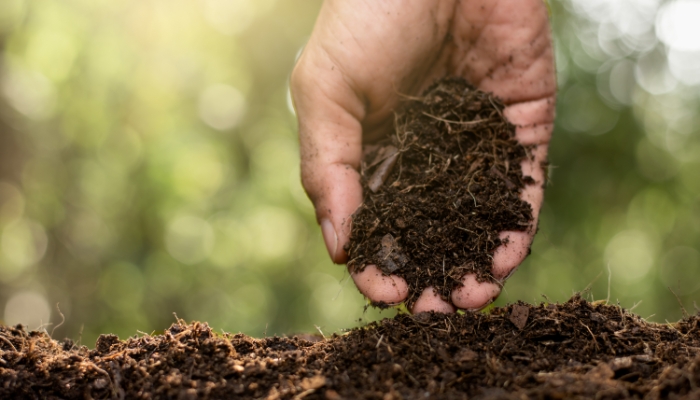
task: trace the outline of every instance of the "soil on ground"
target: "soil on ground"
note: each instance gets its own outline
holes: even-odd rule
[[[359,270],[370,264],[376,265],[386,274],[394,274],[404,278],[409,285],[409,297],[406,303],[410,307],[426,287],[432,286],[444,299],[448,299],[452,290],[460,285],[465,274],[474,273],[479,281],[491,280],[492,254],[501,243],[499,232],[531,229],[532,213],[530,205],[519,198],[520,190],[533,179],[522,175],[521,163],[528,155],[528,149],[515,141],[515,127],[503,117],[504,104],[491,94],[477,90],[462,78],[446,78],[435,83],[419,98],[406,98],[396,114],[395,134],[374,145],[367,147],[361,169],[364,202],[354,215],[348,251],[350,269]]]
[[[133,337],[123,341],[112,335],[100,336],[93,351],[69,341],[57,342],[44,332],[28,332],[20,327],[0,327],[0,399],[327,399],[551,399],[574,398],[622,399],[700,398],[700,318],[694,315],[674,324],[652,324],[618,307],[601,303],[590,303],[577,296],[566,303],[533,306],[521,303],[493,309],[488,313],[401,315],[327,338],[316,336],[274,337],[255,339],[244,335],[214,332],[207,324],[177,322],[161,335]]]

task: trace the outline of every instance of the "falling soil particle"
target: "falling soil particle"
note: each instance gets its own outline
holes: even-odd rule
[[[447,78],[433,84],[420,99],[407,99],[396,114],[395,135],[367,148],[361,170],[364,198],[361,206],[354,215],[350,241],[346,249],[349,255],[348,266],[353,270],[361,270],[370,263],[376,265],[386,274],[395,274],[407,280],[409,288],[409,308],[425,288],[431,286],[446,300],[466,274],[474,273],[479,281],[492,280],[491,269],[494,250],[503,243],[499,238],[500,232],[531,229],[532,213],[530,205],[519,198],[520,191],[533,179],[522,175],[521,162],[528,157],[528,149],[514,139],[515,127],[503,117],[503,103],[493,95],[477,90],[461,78]]]
[[[205,324],[177,322],[161,335],[134,337],[122,342],[114,335],[101,336],[94,351],[67,340],[61,344],[42,332],[27,332],[20,327],[0,327],[0,399],[268,399],[476,399],[645,398],[700,398],[700,318],[694,315],[674,324],[652,324],[616,306],[587,302],[577,296],[565,303],[534,306],[519,303],[483,313],[402,315],[324,339],[316,336],[253,339],[242,334],[217,334]],[[522,325],[513,321],[513,315],[526,316],[527,323]]]

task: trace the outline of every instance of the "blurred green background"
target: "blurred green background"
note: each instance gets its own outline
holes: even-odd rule
[[[91,346],[98,334],[110,332],[125,336],[162,329],[174,321],[173,312],[183,319],[208,321],[216,330],[239,331],[257,336],[322,330],[325,334],[395,313],[368,310],[343,268],[329,263],[311,206],[299,183],[296,123],[288,95],[288,77],[297,54],[310,33],[321,2],[306,0],[1,0],[0,5],[0,308],[4,323],[51,328],[63,320],[55,308],[57,302],[66,319],[53,336],[79,338]],[[560,88],[557,125],[551,148],[551,179],[533,253],[508,283],[498,303],[512,301],[562,300],[590,286],[589,298],[615,301],[654,321],[676,320],[683,314],[671,287],[691,314],[700,290],[700,33],[693,16],[700,15],[699,3],[693,1],[621,0],[571,0],[551,3]]]

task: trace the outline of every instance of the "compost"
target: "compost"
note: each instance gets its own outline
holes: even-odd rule
[[[503,117],[504,104],[491,94],[476,89],[461,78],[445,78],[435,83],[419,98],[407,97],[396,113],[394,134],[378,143],[367,147],[361,169],[363,203],[353,216],[348,253],[350,270],[361,270],[369,264],[377,265],[385,274],[394,274],[404,278],[409,285],[409,296],[406,302],[409,308],[425,288],[433,287],[440,296],[447,300],[466,274],[474,273],[479,281],[494,280],[491,273],[493,251],[502,243],[498,233],[506,231],[534,229],[531,225],[533,219],[530,205],[518,197],[525,185],[534,181],[522,173],[521,162],[529,156],[529,149],[515,141],[515,127]]]
[[[590,303],[577,296],[563,304],[542,304],[535,306],[519,303],[495,309],[488,313],[401,315],[327,338],[312,335],[255,339],[244,335],[215,332],[206,323],[178,321],[161,335],[144,335],[123,340],[113,335],[101,335],[92,351],[69,340],[58,342],[44,332],[28,332],[21,327],[0,327],[0,399],[307,399],[525,399],[595,398],[604,399],[644,398],[700,398],[700,318],[694,315],[674,324],[652,324],[612,304]]]

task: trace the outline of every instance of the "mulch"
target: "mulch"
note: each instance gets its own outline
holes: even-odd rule
[[[363,203],[353,215],[350,241],[346,249],[349,256],[348,267],[355,272],[369,265],[376,265],[386,274],[398,275],[407,281],[409,293],[406,303],[410,309],[425,288],[431,287],[444,299],[449,301],[451,291],[460,286],[464,275],[474,273],[478,281],[494,281],[491,273],[494,250],[503,243],[498,234],[504,231],[520,231],[535,229],[531,206],[519,197],[524,185],[535,182],[528,176],[523,176],[520,163],[530,156],[529,149],[515,140],[515,128],[503,115],[504,105],[501,100],[491,94],[476,89],[463,79],[454,77],[439,80],[426,90],[421,97],[406,97],[396,112],[394,134],[366,147],[360,172],[363,189]]]
[[[551,399],[574,398],[624,399],[700,398],[700,318],[694,315],[674,324],[653,324],[616,306],[598,302],[590,303],[577,296],[563,304],[514,304],[485,313],[401,315],[327,338],[310,335],[256,339],[245,335],[215,332],[206,323],[177,321],[161,335],[144,335],[122,340],[113,335],[101,335],[92,351],[69,340],[58,342],[44,332],[28,332],[22,327],[0,327],[0,398],[45,399],[405,399]]]

